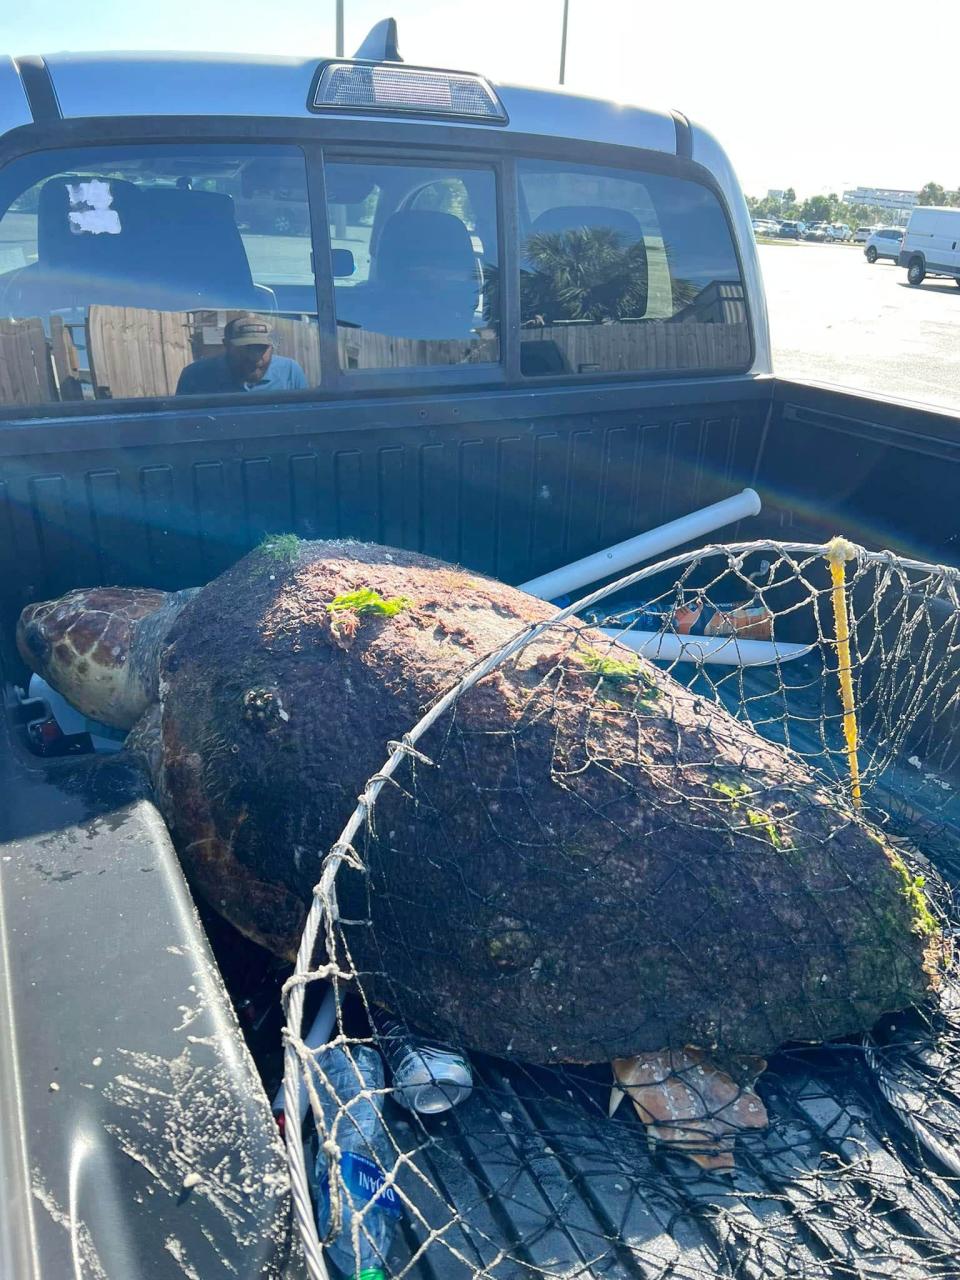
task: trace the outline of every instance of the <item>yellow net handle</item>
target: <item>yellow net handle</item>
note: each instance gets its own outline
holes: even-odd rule
[[[851,781],[851,792],[854,806],[859,808],[862,802],[858,755],[858,730],[854,699],[845,576],[845,562],[856,558],[857,550],[853,544],[837,535],[826,547],[826,558],[829,563],[832,583],[832,599],[838,658],[838,673],[843,709],[843,724]]]

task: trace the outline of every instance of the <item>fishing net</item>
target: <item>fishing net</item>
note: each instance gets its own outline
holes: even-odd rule
[[[960,874],[958,572],[836,542],[825,547],[769,542],[705,547],[639,570],[561,611],[479,662],[396,744],[326,859],[286,997],[285,1096],[305,1087],[310,1110],[303,1138],[288,1106],[286,1133],[297,1216],[310,1275],[380,1271],[389,1276],[943,1277],[960,1274],[960,1002],[953,974],[954,882]],[[474,1088],[457,1106],[428,1115],[413,1110],[380,1059],[392,1060],[384,1009],[406,1018],[407,1031],[468,1060]],[[331,1018],[308,1046],[307,1031],[324,996]],[[878,841],[898,870],[878,880]],[[882,965],[870,946],[883,934]]]

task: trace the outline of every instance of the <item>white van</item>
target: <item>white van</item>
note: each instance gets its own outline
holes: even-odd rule
[[[926,206],[913,209],[900,249],[898,261],[899,265],[907,268],[908,283],[919,287],[926,275],[952,277],[960,286],[960,208]]]

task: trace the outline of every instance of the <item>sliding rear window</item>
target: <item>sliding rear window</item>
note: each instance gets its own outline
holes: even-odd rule
[[[340,369],[377,370],[496,363],[499,359],[497,188],[493,169],[463,165],[349,161],[327,163],[325,171]]]
[[[320,351],[305,156],[296,146],[145,144],[137,146],[80,148],[25,157],[0,172],[0,405],[248,393],[269,397],[316,386],[320,379]]]
[[[717,197],[707,188],[679,177],[564,162],[525,159],[518,162],[521,370],[526,376],[588,375],[623,372],[741,370],[750,366],[751,346],[743,283],[729,226]]]

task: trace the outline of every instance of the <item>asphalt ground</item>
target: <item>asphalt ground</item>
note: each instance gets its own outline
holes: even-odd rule
[[[775,373],[786,378],[826,383],[960,411],[960,288],[952,280],[928,279],[917,289],[906,284],[906,271],[883,259],[868,265],[861,246],[785,242],[758,246],[768,303]]]

